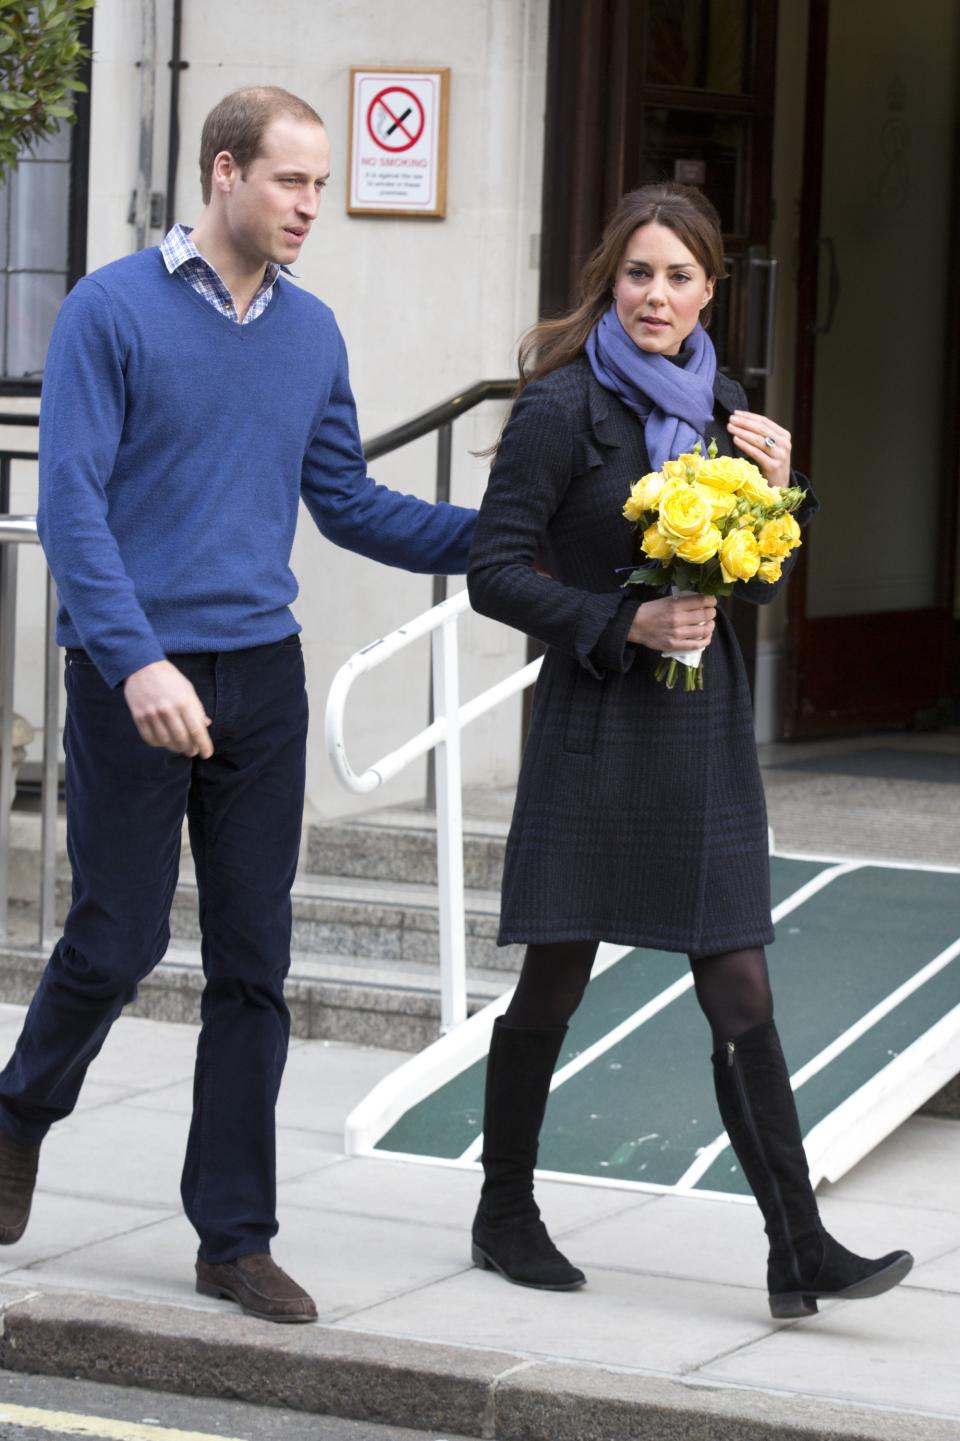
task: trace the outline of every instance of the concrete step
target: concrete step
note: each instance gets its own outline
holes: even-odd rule
[[[393,807],[358,821],[309,826],[305,838],[304,863],[293,890],[293,963],[287,989],[295,1033],[417,1051],[437,1037],[439,1026],[439,946],[434,815],[419,811]],[[497,808],[469,823],[465,839],[467,966],[471,1009],[487,1003],[509,986],[523,959],[521,947],[498,948],[499,884],[507,824]],[[196,1020],[201,983],[197,891],[189,849],[185,841],[182,872],[171,914],[172,947],[166,959],[143,985],[133,1013],[169,1020]],[[11,926],[6,948],[0,952],[0,1000],[27,1004],[46,958],[35,944],[35,911],[39,890],[40,815],[28,812],[15,814]],[[58,840],[57,920],[62,924],[70,899],[70,873],[65,851],[65,824],[61,816]]]
[[[415,1052],[437,1039],[440,1031],[439,967],[381,959],[294,952],[284,994],[291,1013],[291,1033],[296,1036]],[[136,1000],[124,1013],[171,1022],[198,1024],[203,978],[199,949],[173,942],[161,964],[142,983]],[[46,952],[35,944],[35,918],[28,907],[13,907],[9,938],[0,942],[0,997],[5,1003],[28,1005],[46,962]],[[495,971],[472,970],[468,975],[468,1008],[471,1014],[501,994],[510,985],[510,977]]]
[[[41,816],[36,808],[25,809],[18,805],[10,814],[10,850],[9,893],[11,901],[31,903],[38,899],[41,881]],[[69,883],[70,871],[66,848],[66,816],[61,812],[57,825],[57,876]]]
[[[432,813],[400,808],[376,812],[360,820],[309,824],[301,868],[309,873],[429,885],[437,884],[436,819]],[[467,889],[500,890],[507,828],[505,821],[468,818],[464,819],[464,881]]]
[[[437,893],[436,886],[303,874],[299,874],[293,889],[293,946],[296,951],[436,965],[439,955]],[[518,972],[522,957],[522,947],[498,947],[499,893],[473,890],[466,893],[466,956],[468,966],[506,972]],[[171,915],[171,931],[176,940],[199,941],[196,885],[189,871],[183,873]]]
[[[409,884],[388,885],[378,881],[299,875],[292,891],[293,925],[292,948],[301,953],[434,966],[439,965],[439,927],[436,888]],[[512,975],[519,972],[524,948],[517,946],[498,947],[496,943],[500,897],[494,892],[466,892],[465,937],[467,966]],[[183,871],[170,914],[171,935],[176,942],[200,943],[197,885],[189,870]],[[57,880],[56,924],[62,925],[70,902],[70,882],[66,876]],[[16,904],[32,907],[33,900]]]
[[[437,885],[436,816],[431,812],[409,807],[390,807],[351,820],[307,823],[300,870],[312,874]],[[499,890],[510,815],[493,814],[464,817],[464,876],[467,889]],[[18,802],[11,814],[11,899],[33,901],[39,888],[41,820],[35,801]],[[66,850],[66,823],[62,808],[58,819],[57,874],[69,877],[69,866]],[[464,801],[479,807],[481,799],[470,791]],[[184,829],[184,855],[190,855]]]

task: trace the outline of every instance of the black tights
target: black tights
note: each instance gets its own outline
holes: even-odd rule
[[[773,1006],[764,948],[753,947],[690,959],[697,999],[710,1025],[715,1047],[772,1018]],[[586,987],[597,950],[596,942],[569,941],[528,946],[518,984],[504,1017],[505,1024],[520,1028],[536,1028],[565,1025],[576,1011]]]

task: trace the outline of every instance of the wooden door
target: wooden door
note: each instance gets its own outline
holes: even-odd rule
[[[578,271],[598,240],[606,217],[624,191],[656,180],[675,179],[701,187],[720,212],[729,279],[719,286],[711,331],[721,369],[745,384],[752,408],[763,410],[771,271],[768,263],[777,0],[551,0],[541,261],[540,315],[558,314],[574,303]],[[752,684],[756,650],[756,608],[738,603],[730,608]]]
[[[791,585],[784,732],[788,737],[937,722],[958,693],[955,599],[960,392],[958,375],[957,150],[960,11],[953,0],[916,0],[910,7],[878,6],[871,0],[811,0],[799,288],[795,455],[819,494],[824,508],[810,531]]]

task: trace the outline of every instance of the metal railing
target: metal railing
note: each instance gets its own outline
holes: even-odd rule
[[[435,431],[437,435],[437,453],[434,497],[437,502],[449,502],[451,493],[452,435],[454,421],[486,400],[509,400],[516,391],[516,379],[494,379],[477,381],[446,400],[396,427],[364,442],[364,454],[367,461],[373,461]],[[428,752],[425,793],[425,804],[428,810],[437,806],[437,793],[434,752]],[[433,576],[432,603],[435,607],[446,599],[448,591],[448,576]],[[434,682],[432,668],[428,680],[428,714],[434,714]]]
[[[369,462],[375,460],[435,431],[437,435],[437,452],[435,501],[449,501],[451,492],[452,432],[454,421],[485,401],[510,399],[516,391],[516,379],[480,380],[441,403],[403,423],[363,443],[365,459]],[[439,604],[447,595],[447,576],[436,576],[433,583],[433,605]]]
[[[436,749],[436,797],[439,943],[441,979],[441,1028],[446,1031],[467,1017],[461,756],[460,735],[465,726],[533,683],[542,665],[542,656],[466,703],[460,702],[458,668],[457,627],[460,616],[469,609],[469,597],[464,590],[353,655],[337,672],[329,693],[325,716],[326,749],[338,778],[348,789],[361,794],[370,793],[426,753]],[[349,691],[359,676],[374,669],[426,634],[431,634],[434,705],[434,720],[424,730],[356,775],[348,762],[344,735],[344,714]]]
[[[13,703],[18,553],[19,544],[37,544],[36,517],[9,515],[11,466],[16,461],[36,461],[38,448],[28,449],[0,449],[0,689],[0,939],[7,935],[11,846],[11,806],[13,798]],[[55,923],[56,843],[59,741],[59,658],[55,641],[56,587],[48,572],[46,606],[43,749],[41,788],[41,867],[39,940],[42,947],[50,943]],[[508,399],[515,391],[515,380],[480,380],[423,413],[362,443],[366,460],[370,462],[431,433],[437,431],[436,500],[450,500],[453,421],[485,401]],[[0,426],[37,428],[40,420],[36,414],[0,413]],[[433,599],[436,604],[445,598],[447,577],[433,577]]]
[[[9,515],[11,471],[13,461],[36,461],[37,448],[28,449],[0,448],[0,938],[6,937],[8,926],[13,778],[14,667],[15,661],[19,546],[39,543],[34,515]],[[55,639],[56,591],[52,577],[47,571],[44,653],[44,705],[41,794],[41,865],[38,940],[41,947],[50,944],[55,926],[56,845],[59,755],[59,657]],[[14,412],[0,414],[0,426],[37,428],[38,416]]]

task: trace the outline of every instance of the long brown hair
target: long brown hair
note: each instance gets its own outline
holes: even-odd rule
[[[521,339],[518,356],[519,381],[517,394],[532,380],[538,379],[571,362],[581,353],[592,328],[609,307],[615,278],[630,237],[637,228],[655,222],[673,230],[703,267],[709,280],[725,279],[720,218],[712,203],[698,189],[673,182],[660,182],[624,194],[608,220],[599,243],[580,274],[577,305],[563,316],[539,321]],[[705,307],[700,318],[703,325],[708,325],[713,302]]]

